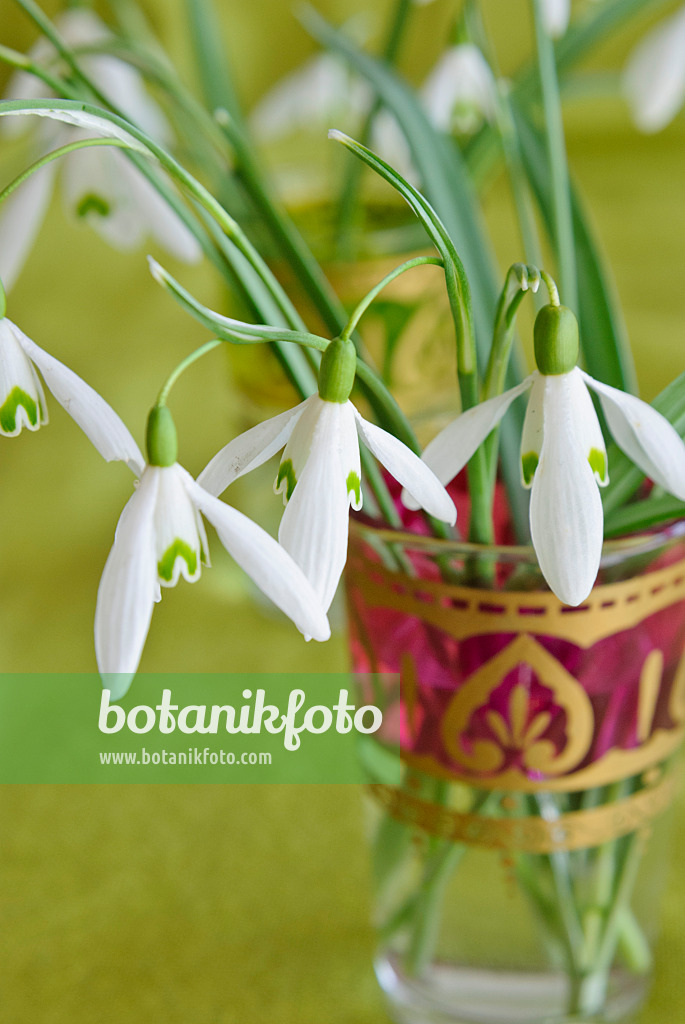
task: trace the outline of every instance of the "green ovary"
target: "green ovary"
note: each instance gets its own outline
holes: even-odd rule
[[[111,210],[110,204],[103,198],[95,194],[88,194],[82,198],[77,207],[77,214],[80,218],[84,218],[90,214],[93,213],[101,217],[106,217],[110,214]]]
[[[37,426],[39,411],[37,402],[20,387],[15,386],[10,393],[0,409],[0,429],[5,433],[12,434],[16,433],[16,420],[18,407],[23,407],[28,417],[29,422],[33,428]]]
[[[590,451],[588,458],[589,463],[592,469],[599,477],[602,482],[606,482],[607,477],[606,454],[598,449],[592,448]]]
[[[524,453],[521,458],[523,478],[527,486],[532,481],[539,462],[539,455],[535,452]]]
[[[286,500],[290,500],[297,482],[292,460],[287,459],[282,461],[279,467],[276,483],[276,489],[278,490],[283,480],[286,479]]]
[[[197,552],[190,547],[185,541],[177,538],[166,551],[161,559],[158,563],[158,572],[160,579],[169,582],[172,580],[175,563],[177,558],[182,558],[186,563],[189,575],[194,576],[197,570]]]
[[[347,493],[353,492],[355,496],[355,504],[358,505],[361,503],[361,483],[359,475],[352,470],[348,475],[346,482]]]

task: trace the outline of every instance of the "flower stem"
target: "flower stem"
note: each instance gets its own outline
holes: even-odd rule
[[[157,406],[165,406],[170,392],[172,388],[181,375],[196,361],[225,342],[215,339],[206,343],[195,350],[182,360],[169,376],[160,391],[156,403]]]
[[[368,292],[355,308],[340,336],[343,339],[348,339],[356,327],[361,317],[377,296],[384,288],[403,273],[417,266],[426,265],[444,266],[443,261],[440,257],[419,256],[405,262],[390,272],[376,285]]]
[[[533,8],[546,138],[552,188],[554,233],[559,274],[565,304],[575,312],[578,308],[578,291],[575,246],[569,179],[556,60],[553,42],[545,28],[542,9],[543,0],[533,0]]]

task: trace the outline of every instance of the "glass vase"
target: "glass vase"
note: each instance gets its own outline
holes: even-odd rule
[[[347,577],[349,623],[354,671],[370,675],[386,706],[381,744],[400,747],[402,782],[384,780],[382,756],[371,759],[372,848],[379,944],[375,970],[394,1019],[407,1024],[554,1024],[627,1021],[643,1000],[650,978],[660,885],[664,876],[669,808],[676,788],[675,757],[685,726],[685,546],[683,525],[605,545],[597,586],[582,607],[564,607],[544,585],[531,548],[480,547],[387,530],[359,521],[352,529]]]

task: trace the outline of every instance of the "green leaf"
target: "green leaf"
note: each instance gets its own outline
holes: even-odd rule
[[[576,192],[572,187],[571,196],[579,285],[579,316],[581,344],[586,366],[590,375],[610,385],[633,393],[636,388],[635,372],[625,328],[615,296],[613,286]],[[512,104],[524,166],[545,223],[550,231],[553,221],[552,198],[546,149],[543,136],[518,107]]]
[[[374,88],[385,106],[393,113],[407,140],[426,195],[439,223],[432,222],[415,203],[416,191],[407,186],[409,193],[399,186],[398,177],[391,168],[368,150],[376,162],[372,163],[358,150],[354,151],[400,192],[421,220],[441,255],[447,239],[451,248],[450,261],[458,253],[471,289],[478,361],[481,371],[486,368],[499,289],[492,261],[490,245],[480,219],[479,204],[460,151],[451,139],[437,131],[428,119],[414,91],[391,67],[361,51],[352,41],[332,27],[314,10],[308,7],[302,16],[307,28],[321,44],[339,54]],[[527,537],[527,495],[520,487],[518,475],[518,441],[523,421],[523,409],[518,402],[511,411],[515,426],[502,435],[502,470],[518,535]],[[507,378],[508,384],[516,383],[523,374],[518,360],[514,355]]]
[[[241,123],[242,115],[231,75],[222,27],[212,0],[186,0],[186,10],[197,70],[206,104],[211,112],[220,108],[225,109],[236,122]]]
[[[218,313],[203,305],[190,294],[179,282],[150,256],[148,260],[151,272],[156,281],[169,291],[183,308],[218,337],[237,345],[248,345],[274,341],[289,342],[313,348],[323,352],[329,343],[320,336],[270,325],[253,325]]]
[[[618,509],[607,517],[604,527],[604,534],[606,538],[623,536],[627,534],[645,531],[655,526],[672,520],[685,518],[685,503],[669,494],[633,503]]]

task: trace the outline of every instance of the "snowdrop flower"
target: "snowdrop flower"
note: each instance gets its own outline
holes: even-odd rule
[[[68,208],[93,227],[112,245],[123,250],[137,248],[149,234],[176,257],[188,262],[198,261],[201,254],[198,242],[143,174],[119,150],[98,148],[77,151],[60,161],[64,198]],[[59,164],[50,163],[34,174],[4,203],[0,216],[0,275],[9,288],[20,272],[41,225],[52,195]],[[82,66],[103,94],[134,123],[160,143],[168,144],[170,129],[160,109],[146,93],[139,73],[124,62],[106,55],[89,55],[81,58]],[[76,8],[64,13],[56,22],[61,35],[72,48],[101,44],[111,38],[109,30],[91,10]],[[36,149],[40,155],[60,146],[89,136],[90,132],[41,119],[34,131]],[[44,99],[49,91],[43,82],[29,73],[20,71],[12,75],[5,99]],[[60,63],[49,41],[42,38],[30,53],[34,61],[52,69]],[[3,131],[7,134],[21,134],[31,122],[18,117],[3,119]]]
[[[127,689],[140,661],[155,602],[161,598],[160,586],[175,586],[181,575],[190,583],[199,579],[202,563],[209,565],[207,540],[201,514],[215,527],[221,543],[264,593],[287,614],[307,637],[323,641],[331,635],[327,618],[309,582],[279,544],[258,525],[202,488],[176,461],[176,432],[167,407],[154,407],[148,423],[149,464],[143,470],[137,488],[122,513],[99,587],[95,619],[95,644],[98,667],[102,675],[116,674],[120,677],[106,684],[119,698]]]
[[[467,134],[477,131],[484,119],[491,122],[495,120],[497,101],[497,87],[491,70],[480,50],[473,43],[462,43],[448,49],[428,77],[422,88],[423,104],[431,121],[438,129],[448,133],[455,132]]]
[[[542,0],[541,10],[543,23],[548,34],[553,38],[559,38],[564,35],[569,25],[571,12],[571,0]]]
[[[614,439],[635,464],[658,485],[685,501],[685,445],[671,424],[647,403],[591,378],[576,366],[578,351],[578,325],[570,309],[548,305],[539,312],[535,326],[535,352],[538,369],[517,386],[466,411],[442,431],[426,448],[423,460],[445,484],[461,470],[519,395],[530,392],[521,441],[521,475],[523,487],[532,488],[530,510],[531,537],[543,576],[555,594],[567,605],[579,605],[589,594],[597,577],[603,541],[603,512],[598,487],[609,483],[606,448],[588,387],[597,394]],[[404,502],[413,507],[409,495]]]
[[[630,106],[635,123],[642,132],[651,133],[661,130],[672,120],[685,101],[685,5],[671,17],[662,22],[643,39],[633,52],[626,66],[623,77],[623,91]]]
[[[142,471],[143,459],[135,441],[119,417],[103,399],[71,370],[39,347],[5,316],[0,321],[0,433],[6,436],[17,436],[23,428],[35,431],[48,422],[46,401],[38,370],[50,391],[81,428],[106,461],[118,460],[126,462],[135,473]]]
[[[450,497],[431,472],[414,453],[392,435],[364,419],[349,400],[356,367],[356,353],[351,342],[339,339],[330,343],[323,356],[319,377],[319,392],[292,409],[254,427],[232,441],[215,456],[197,479],[209,493],[218,495],[234,480],[257,467],[285,447],[274,487],[282,493],[286,506],[279,530],[279,540],[311,582],[325,610],[329,609],[346,561],[350,504],[356,511],[362,507],[359,439],[414,498],[417,506],[453,525],[457,512]]]
[[[264,142],[274,142],[296,131],[309,131],[328,128],[330,124],[361,117],[369,107],[371,94],[368,86],[350,72],[344,61],[334,55],[323,53],[307,61],[304,65],[282,79],[262,98],[251,114],[250,121],[256,137]]]

